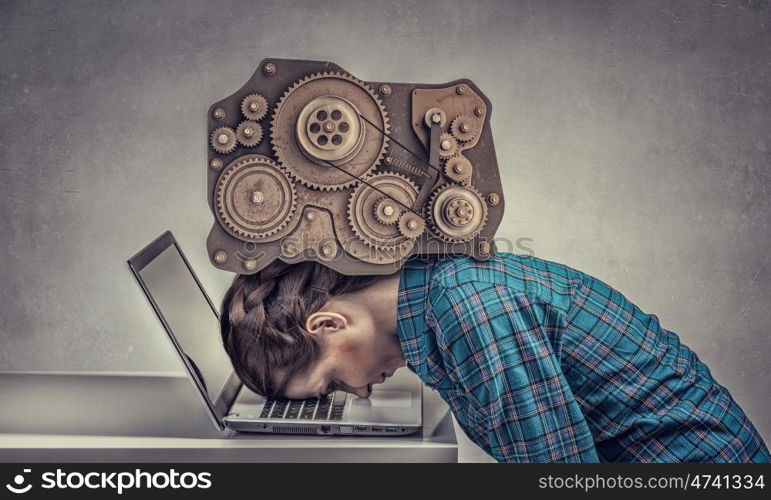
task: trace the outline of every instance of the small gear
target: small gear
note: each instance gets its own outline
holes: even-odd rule
[[[476,123],[464,115],[459,115],[451,122],[450,129],[453,136],[460,142],[467,142],[472,140],[477,134]]]
[[[244,116],[249,120],[258,121],[265,117],[268,111],[269,105],[267,99],[260,94],[248,94],[242,101],[241,106],[241,110]]]
[[[389,142],[390,126],[388,114],[378,95],[364,82],[344,72],[327,72],[309,74],[291,85],[282,95],[276,104],[271,119],[270,135],[275,156],[291,176],[306,187],[327,191],[334,191],[354,187],[360,178],[372,172],[381,163]]]
[[[384,200],[383,194],[388,199],[407,207],[412,206],[417,198],[419,189],[413,182],[403,175],[394,172],[384,171],[370,176],[362,180],[353,191],[349,200],[348,209],[348,217],[350,225],[354,232],[366,245],[384,250],[391,250],[408,241],[401,233],[395,224],[381,222],[375,213],[375,207]]]
[[[261,125],[254,121],[247,120],[241,122],[236,129],[236,134],[238,142],[247,147],[255,147],[261,143],[263,132]]]
[[[236,134],[231,127],[223,126],[215,129],[212,133],[210,142],[213,149],[219,153],[224,154],[231,153],[236,147]]]
[[[447,133],[441,133],[439,139],[439,156],[442,158],[448,158],[454,156],[458,151],[458,144],[454,137]]]
[[[384,197],[375,203],[374,212],[375,216],[380,223],[388,225],[396,223],[401,215],[402,211],[399,205],[393,200],[387,197]]]
[[[471,181],[472,173],[472,165],[468,159],[459,155],[460,156],[455,156],[448,159],[444,166],[444,171],[445,175],[454,181],[465,184],[467,184]]]
[[[405,212],[399,219],[398,224],[398,228],[401,234],[410,239],[415,239],[422,235],[426,226],[425,220],[413,212]]]
[[[465,242],[473,239],[481,232],[487,220],[487,206],[480,193],[474,187],[449,184],[445,184],[435,191],[429,200],[427,207],[431,229],[438,236],[444,240],[452,243]]]
[[[217,214],[221,223],[233,235],[244,239],[273,241],[269,238],[275,235],[288,224],[296,212],[297,196],[293,183],[274,161],[260,155],[248,155],[239,158],[226,167],[220,175],[217,182],[216,197]]]

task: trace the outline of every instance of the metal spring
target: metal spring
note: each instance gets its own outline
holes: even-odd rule
[[[426,172],[403,160],[391,157],[391,162],[389,166],[408,171],[409,172],[415,175],[422,176],[427,176]]]

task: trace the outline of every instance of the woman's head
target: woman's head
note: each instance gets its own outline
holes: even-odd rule
[[[249,389],[264,396],[300,398],[311,397],[339,388],[366,397],[373,383],[379,383],[399,366],[403,366],[403,356],[395,333],[396,293],[398,286],[398,274],[385,277],[365,276],[346,276],[318,263],[306,262],[291,265],[276,261],[258,273],[250,275],[237,275],[224,296],[221,309],[221,331],[223,343],[237,375]]]

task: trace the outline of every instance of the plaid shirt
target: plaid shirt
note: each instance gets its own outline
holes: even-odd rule
[[[661,462],[769,462],[769,452],[758,433],[726,388],[715,382],[707,367],[674,333],[663,328],[655,315],[645,313],[619,292],[598,279],[564,265],[534,257],[501,253],[484,262],[468,258],[418,258],[406,261],[400,278],[397,333],[410,370],[440,393],[469,437],[499,462],[587,462],[610,461]]]

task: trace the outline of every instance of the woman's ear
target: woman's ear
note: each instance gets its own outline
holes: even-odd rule
[[[326,311],[318,311],[313,313],[307,318],[305,327],[308,332],[315,333],[332,333],[340,331],[347,327],[347,319],[339,313]]]

